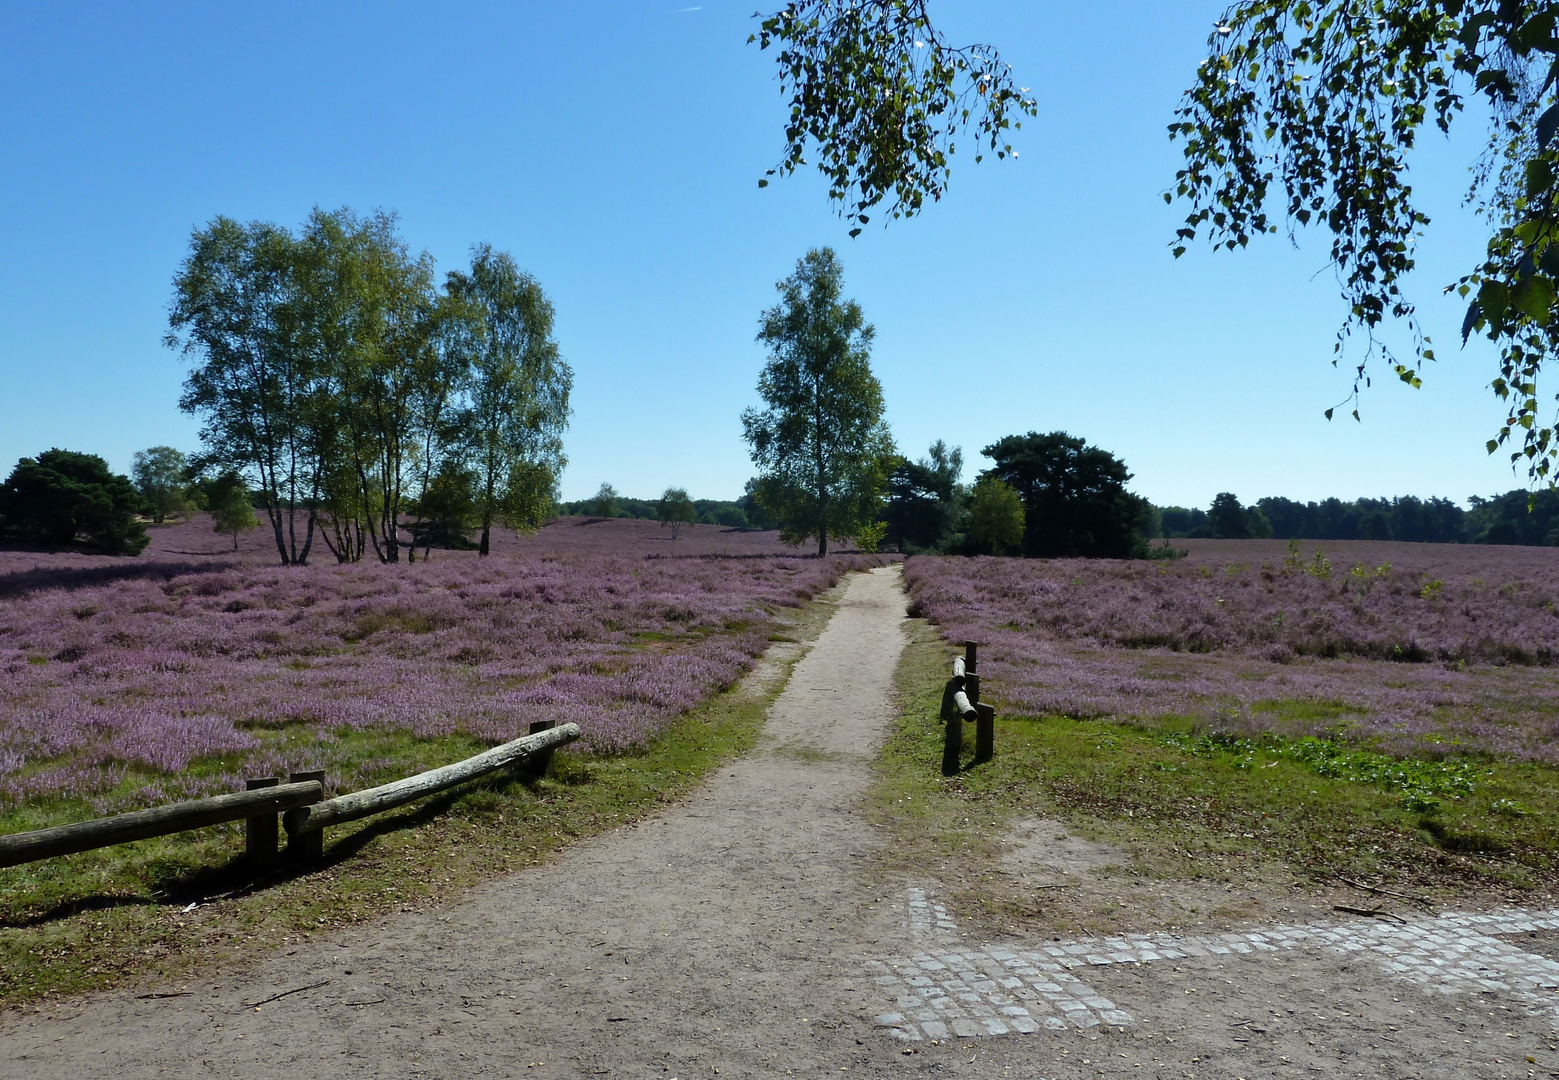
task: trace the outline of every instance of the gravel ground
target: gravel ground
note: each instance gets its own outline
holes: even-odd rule
[[[869,881],[860,869],[882,844],[856,811],[893,711],[893,671],[905,639],[898,567],[851,576],[834,615],[772,709],[763,745],[664,816],[582,844],[554,863],[486,886],[435,913],[409,914],[267,958],[244,973],[137,996],[130,991],[46,1006],[0,1019],[0,1076],[22,1078],[165,1077],[690,1077],[849,1074],[999,1077],[1188,1076],[1559,1077],[1554,1013],[1558,914],[1488,923],[1425,920],[1415,928],[1365,921],[1180,939],[978,942],[959,933],[956,916],[937,907],[937,881]],[[905,1010],[949,988],[967,1038],[953,1024],[945,1037]],[[1027,825],[1029,846],[1063,834]],[[1252,948],[1256,934],[1280,943]]]

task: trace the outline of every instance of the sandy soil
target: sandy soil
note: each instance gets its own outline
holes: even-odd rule
[[[874,884],[860,869],[883,843],[856,811],[892,713],[893,670],[904,641],[898,567],[851,576],[836,612],[773,707],[761,749],[718,773],[694,798],[658,818],[581,845],[554,863],[486,886],[437,913],[408,915],[266,959],[242,976],[162,989],[159,997],[110,994],[17,1014],[0,1021],[0,1076],[37,1078],[262,1076],[339,1077],[764,1076],[837,1074],[1007,1077],[1180,1076],[1559,1076],[1553,1018],[1524,997],[1498,992],[1448,995],[1404,982],[1373,960],[1315,950],[1116,965],[1088,973],[1091,985],[1135,1018],[1133,1025],[903,1045],[872,1020],[885,1008],[870,962],[919,950],[902,883]],[[1011,858],[1064,875],[1087,875],[1113,857],[1042,823],[1024,823]],[[959,947],[957,930],[947,929],[941,947]],[[251,1002],[310,986],[256,1007]]]

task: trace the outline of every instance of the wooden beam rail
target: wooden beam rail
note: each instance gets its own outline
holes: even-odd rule
[[[994,708],[980,702],[980,680],[977,672],[978,642],[965,641],[965,655],[953,660],[953,677],[945,684],[941,716],[946,726],[942,771],[945,776],[955,775],[961,770],[960,760],[963,744],[963,722],[972,720],[976,725],[976,743],[974,764],[991,760],[994,755]]]
[[[159,807],[45,829],[0,836],[0,868],[8,866],[200,828],[241,819],[253,819],[282,812],[322,801],[324,788],[317,781],[274,786],[166,805]]]
[[[459,762],[387,784],[290,810],[282,817],[291,849],[296,848],[307,859],[317,859],[322,853],[321,830],[328,825],[345,823],[385,811],[503,769],[524,767],[533,764],[535,759],[579,738],[582,733],[578,725],[570,722],[524,736]]]

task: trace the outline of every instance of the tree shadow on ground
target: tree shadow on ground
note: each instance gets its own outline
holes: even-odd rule
[[[72,590],[104,585],[127,580],[169,580],[190,574],[225,570],[240,565],[230,560],[199,563],[191,562],[148,562],[89,567],[42,567],[0,574],[0,598],[13,598],[48,589]]]

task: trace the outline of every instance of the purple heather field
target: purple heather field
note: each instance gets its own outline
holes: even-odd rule
[[[241,787],[243,777],[327,766],[332,784],[351,790],[375,773],[376,761],[346,761],[330,750],[347,732],[400,731],[423,737],[461,733],[493,744],[513,737],[539,718],[577,721],[590,751],[614,752],[643,741],[679,715],[734,682],[766,647],[777,610],[799,605],[834,583],[843,572],[886,560],[849,554],[818,560],[779,545],[775,535],[687,525],[676,540],[653,522],[565,518],[529,538],[503,537],[490,558],[439,550],[415,565],[338,565],[318,543],[307,568],[282,568],[265,527],[241,538],[239,551],[201,519],[152,530],[153,544],[138,558],[0,551],[0,809],[67,796],[114,809]]]
[[[1304,542],[1296,558],[1282,541],[1191,541],[1189,557],[1171,562],[924,557],[907,560],[906,577],[917,613],[935,621],[948,641],[979,640],[983,691],[1003,712],[1150,720],[1175,718],[1208,730],[1342,735],[1376,742],[1391,753],[1441,753],[1470,750],[1559,764],[1559,549],[1360,542]]]

